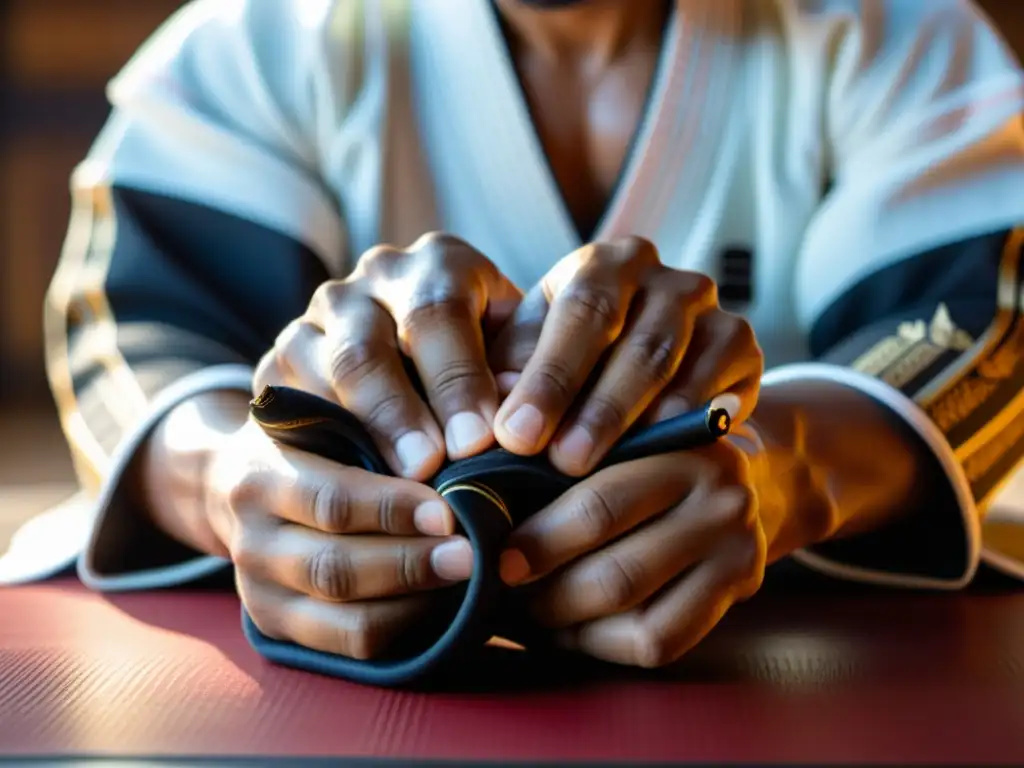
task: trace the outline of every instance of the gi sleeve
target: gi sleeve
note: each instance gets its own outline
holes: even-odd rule
[[[970,582],[981,556],[983,512],[1024,455],[1024,325],[1021,321],[1021,251],[1024,241],[1024,136],[1020,116],[1024,102],[1024,81],[1016,61],[978,10],[962,0],[931,0],[925,3],[862,3],[861,29],[851,29],[836,45],[825,115],[832,170],[831,186],[805,235],[795,283],[797,310],[808,336],[812,363],[792,365],[768,372],[765,387],[796,380],[825,379],[859,389],[891,412],[935,460],[921,481],[920,504],[899,522],[871,534],[823,543],[797,555],[807,565],[835,576],[896,586],[958,588]]]
[[[148,588],[175,584],[212,573],[226,564],[189,550],[155,530],[133,502],[129,468],[150,431],[173,406],[204,391],[222,389],[250,392],[253,367],[288,321],[301,314],[316,286],[340,263],[344,237],[338,207],[317,174],[317,142],[309,130],[313,88],[302,65],[312,46],[308,31],[333,3],[304,2],[305,16],[295,13],[290,0],[197,0],[169,19],[109,86],[112,116],[72,179],[73,212],[65,247],[46,301],[47,368],[62,423],[93,516],[77,566],[87,585],[104,590]]]

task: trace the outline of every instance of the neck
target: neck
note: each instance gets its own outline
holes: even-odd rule
[[[665,0],[593,0],[564,6],[542,7],[519,0],[494,0],[507,26],[511,44],[531,54],[540,56],[553,62],[573,60],[604,66],[639,46],[652,46],[657,49],[668,17],[669,3]]]

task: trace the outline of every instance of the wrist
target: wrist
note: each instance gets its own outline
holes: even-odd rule
[[[798,450],[794,450],[794,441],[779,440],[769,425],[770,421],[752,418],[734,430],[729,439],[747,455],[751,487],[758,502],[758,515],[766,538],[769,564],[833,535],[836,527],[834,508],[822,477]]]
[[[214,478],[223,456],[230,452],[235,437],[248,421],[248,394],[238,391],[212,391],[203,393],[176,406],[156,427],[140,453],[139,466],[140,492],[143,507],[153,523],[163,532],[187,546],[203,553],[226,556],[225,535],[218,511],[221,507]]]

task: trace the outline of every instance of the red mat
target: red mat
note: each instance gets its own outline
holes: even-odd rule
[[[535,669],[527,654],[496,650],[467,673],[474,687],[430,694],[376,690],[269,666],[249,650],[240,633],[237,600],[226,593],[177,592],[104,598],[68,581],[0,591],[0,755],[184,756],[189,755],[337,755],[459,760],[773,761],[1024,762],[1024,594],[950,595],[768,593],[741,607],[678,669],[655,676],[598,669],[548,671]]]

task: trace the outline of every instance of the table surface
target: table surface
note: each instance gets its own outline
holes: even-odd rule
[[[0,754],[8,756],[342,756],[480,761],[601,760],[634,763],[644,761],[954,761],[971,764],[1024,762],[1024,593],[998,586],[964,595],[898,594],[852,588],[811,586],[772,576],[762,594],[735,611],[680,667],[651,674],[594,665],[548,667],[526,653],[493,649],[466,664],[466,676],[444,691],[411,693],[373,689],[268,665],[249,648],[240,633],[238,599],[221,589],[104,596],[90,593],[71,580],[0,591]]]

